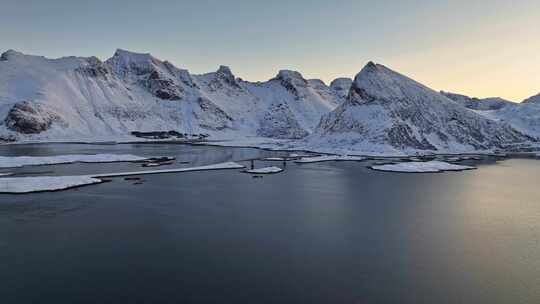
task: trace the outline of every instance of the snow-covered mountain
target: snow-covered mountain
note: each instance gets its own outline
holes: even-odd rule
[[[215,72],[197,75],[147,54],[136,53],[118,49],[111,58],[103,62],[97,58],[69,57],[54,59],[24,54],[10,50],[0,55],[0,140],[87,140],[127,138],[131,134],[161,134],[165,131],[174,136],[209,136],[215,139],[237,139],[248,136],[295,140],[290,145],[318,150],[369,151],[405,151],[432,150],[456,152],[499,148],[526,143],[540,137],[540,102],[531,101],[518,105],[496,98],[480,100],[461,95],[434,91],[381,65],[370,63],[353,79],[337,78],[328,86],[321,80],[304,78],[298,71],[283,70],[267,82],[248,82],[235,77],[230,68],[222,66]]]
[[[523,133],[536,138],[540,138],[540,94],[529,98],[520,103],[516,103],[498,98],[491,98],[481,99],[473,98],[463,95],[442,92],[444,95],[468,108],[475,110],[479,114],[491,119],[501,122],[509,124],[514,128]]]
[[[497,110],[489,111],[478,111],[478,113],[495,120],[509,124],[521,132],[533,137],[540,139],[540,102],[536,102],[531,100],[531,101],[519,103],[509,107],[505,107]]]
[[[123,136],[135,131],[173,131],[192,134],[207,134],[220,138],[246,135],[285,138],[301,138],[312,132],[323,114],[327,114],[344,100],[338,91],[333,90],[319,80],[305,80],[298,72],[282,71],[273,79],[259,84],[238,80],[228,67],[222,66],[215,72],[202,75],[192,75],[186,70],[177,68],[168,61],[162,61],[150,55],[117,50],[113,57],[103,62],[96,58],[69,57],[56,59],[27,55],[10,50],[0,56],[0,137],[19,139],[73,139]]]
[[[506,124],[489,119],[433,90],[384,66],[369,62],[355,78],[346,101],[330,113],[324,116],[314,134],[306,138],[304,143],[311,147],[320,147],[329,149],[343,149],[368,152],[422,150],[459,152],[500,148],[529,141],[531,139]]]
[[[497,110],[501,109],[505,107],[510,107],[515,106],[518,104],[498,97],[484,98],[480,99],[480,98],[471,97],[464,95],[452,93],[441,91],[440,93],[445,96],[454,101],[459,103],[464,106],[470,109],[477,110],[485,111],[490,110]]]

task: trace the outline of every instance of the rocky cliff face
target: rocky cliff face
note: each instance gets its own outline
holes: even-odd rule
[[[8,129],[17,132],[24,134],[37,134],[47,130],[55,123],[63,127],[68,127],[68,125],[55,110],[47,105],[33,102],[24,101],[15,104],[9,111],[4,121]]]

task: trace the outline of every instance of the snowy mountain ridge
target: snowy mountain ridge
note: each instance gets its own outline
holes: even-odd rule
[[[228,67],[222,65],[216,72],[193,76],[187,70],[178,68],[169,62],[160,60],[149,54],[141,54],[118,49],[112,57],[104,62],[96,58],[68,57],[52,59],[24,54],[10,50],[1,55],[0,68],[0,137],[21,140],[36,139],[41,140],[124,135],[134,131],[167,131],[172,130],[192,134],[208,134],[218,137],[230,137],[246,135],[285,138],[300,138],[312,132],[321,117],[344,100],[321,81],[306,81],[298,71],[280,71],[276,78],[260,83],[251,83],[237,79]]]
[[[273,78],[265,82],[251,82],[236,78],[229,67],[221,66],[214,72],[197,75],[147,54],[137,53],[118,49],[112,57],[103,62],[94,57],[65,57],[56,59],[27,55],[11,50],[0,55],[0,139],[7,141],[94,140],[98,138],[125,138],[135,134],[161,132],[186,136],[201,136],[219,140],[258,137],[290,140],[281,147],[328,151],[368,152],[401,151],[446,151],[453,152],[503,149],[517,145],[528,145],[540,137],[540,104],[529,102],[520,106],[498,98],[476,99],[462,95],[435,91],[382,65],[370,62],[353,79],[339,78],[327,85],[319,79],[305,79],[298,71],[282,70]]]
[[[482,99],[459,94],[441,91],[440,93],[445,96],[454,101],[459,103],[464,106],[470,109],[477,110],[485,111],[490,110],[497,110],[501,109],[505,107],[510,107],[518,104],[499,97],[482,98]]]
[[[304,140],[304,146],[326,148],[341,147],[349,151],[365,151],[369,152],[390,151],[434,151],[465,152],[483,150],[503,149],[509,146],[529,142],[534,139],[516,130],[507,124],[490,119],[473,111],[437,92],[421,84],[382,65],[369,62],[355,78],[346,101],[330,113],[323,117],[316,131]]]

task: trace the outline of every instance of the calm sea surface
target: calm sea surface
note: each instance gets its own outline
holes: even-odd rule
[[[353,304],[376,303],[540,303],[540,160],[511,159],[496,163],[492,160],[475,162],[479,169],[465,172],[433,174],[403,174],[376,172],[366,168],[369,162],[302,164],[287,163],[284,173],[255,179],[236,170],[142,176],[143,184],[115,177],[112,182],[59,192],[24,195],[0,195],[0,303],[349,303]],[[241,162],[254,158],[276,156],[280,153],[249,149],[157,144],[101,146],[100,145],[36,145],[0,146],[0,155],[51,155],[81,153],[128,153],[153,156],[169,155],[178,157],[177,166],[193,166],[234,160]],[[141,170],[139,163],[116,163],[112,164],[80,164],[34,167],[0,171],[36,174],[60,175]],[[258,167],[270,164],[257,161]]]

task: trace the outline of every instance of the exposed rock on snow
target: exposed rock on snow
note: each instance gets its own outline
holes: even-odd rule
[[[124,155],[110,154],[96,154],[94,155],[70,155],[48,156],[39,157],[25,156],[10,157],[0,156],[0,168],[9,168],[27,166],[45,165],[64,164],[79,162],[90,163],[122,162],[129,162],[146,160],[148,158],[128,154]]]
[[[283,171],[283,169],[278,167],[272,166],[273,167],[269,167],[254,169],[244,171],[247,173],[254,174],[272,174],[279,173]]]
[[[315,163],[319,162],[336,161],[362,161],[366,159],[365,157],[355,156],[349,156],[329,155],[325,155],[327,156],[306,157],[304,157],[300,159],[295,161],[297,163]]]
[[[229,115],[214,104],[213,102],[206,98],[201,97],[197,100],[199,107],[193,111],[194,117],[198,122],[202,128],[210,130],[221,130],[232,127],[231,123],[233,119]]]
[[[448,171],[459,171],[477,169],[474,167],[457,165],[439,161],[431,161],[427,162],[408,162],[395,164],[377,165],[369,168],[380,171],[398,172],[407,173],[434,173]]]
[[[294,114],[287,103],[280,103],[278,104],[274,104],[269,107],[262,120],[259,128],[257,131],[258,135],[265,137],[271,137],[281,139],[301,139],[309,134],[299,123]]]
[[[9,111],[5,119],[5,123],[8,129],[24,134],[31,134],[40,133],[49,129],[54,122],[65,128],[67,125],[57,113],[49,105],[32,102],[24,101],[14,105]]]

